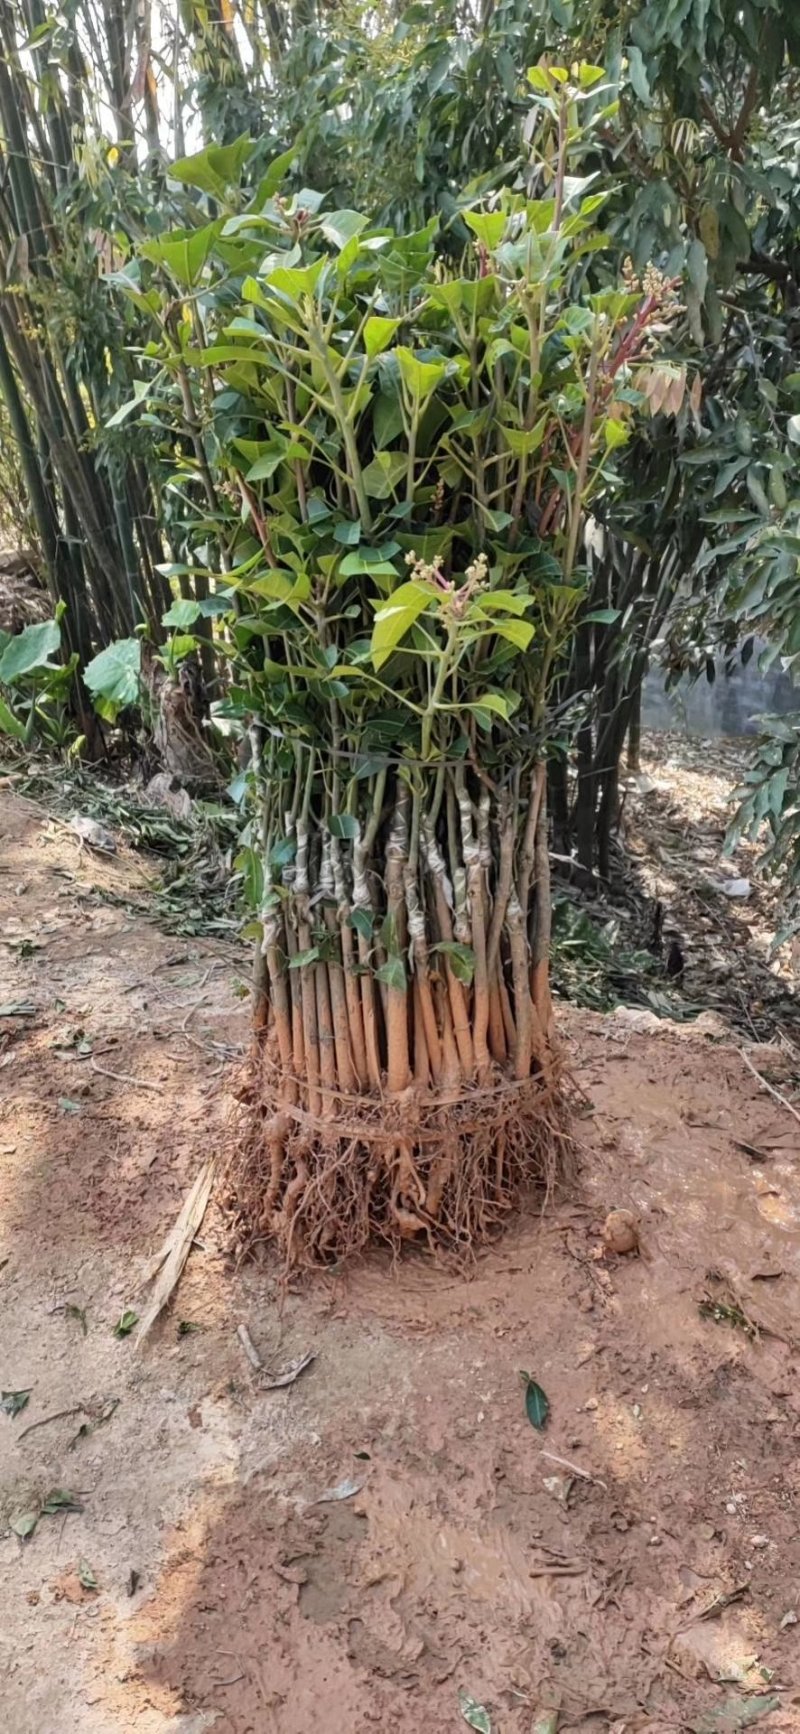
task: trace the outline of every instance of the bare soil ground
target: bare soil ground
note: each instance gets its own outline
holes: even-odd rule
[[[531,1734],[546,1711],[558,1708],[561,1727],[726,1734],[756,1719],[765,1732],[800,1729],[800,1192],[798,1120],[760,1086],[730,1038],[563,1008],[560,1021],[586,1101],[576,1117],[581,1185],[540,1220],[534,1208],[463,1277],[412,1257],[395,1270],[378,1258],[285,1295],[271,1266],[233,1268],[222,1216],[211,1206],[172,1307],[140,1354],[113,1330],[204,1159],[224,1147],[237,1071],[225,1055],[247,1039],[239,955],[217,944],[173,939],[97,892],[141,893],[142,869],[127,855],[100,861],[30,802],[0,791],[0,1003],[28,1002],[34,1015],[0,1017],[0,1376],[3,1391],[31,1390],[19,1415],[0,1414],[0,1726],[24,1734],[362,1734],[374,1728],[458,1734],[461,1691],[486,1708],[494,1734]],[[641,1220],[641,1257],[603,1258],[599,1226],[610,1206],[634,1209]],[[235,1330],[244,1321],[272,1374],[308,1350],[317,1358],[290,1389],[269,1390],[247,1362]],[[789,1100],[796,1089],[790,1053],[756,1047],[749,1057]],[[83,1509],[43,1515],[26,1542],[11,1527],[56,1489],[69,1491]],[[547,1431],[537,1434],[526,1417],[521,1369],[536,1377],[552,1404]],[[320,1501],[345,1480],[357,1486],[348,1499]]]

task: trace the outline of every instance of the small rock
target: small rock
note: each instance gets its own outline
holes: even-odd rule
[[[734,1516],[737,1514],[737,1505],[732,1501],[726,1502],[725,1510],[729,1515]]]
[[[792,1608],[785,1613],[781,1619],[779,1629],[784,1630],[790,1627],[798,1624],[798,1615]]]
[[[769,1537],[765,1535],[755,1535],[751,1537],[751,1547],[760,1549],[765,1548],[769,1545]]]
[[[751,884],[748,878],[737,878],[719,882],[717,888],[727,897],[733,899],[747,899],[751,893]]]
[[[638,1220],[634,1212],[626,1209],[610,1211],[606,1217],[603,1229],[603,1237],[606,1249],[619,1256],[637,1252],[639,1248],[639,1229]]]
[[[648,1545],[650,1547],[658,1547],[662,1545],[662,1538],[658,1535],[653,1535],[649,1538]]]
[[[592,1412],[598,1410],[599,1406],[599,1400],[595,1397],[589,1397],[583,1406],[586,1411]]]
[[[698,1534],[701,1539],[708,1542],[712,1541],[716,1534],[715,1526],[709,1522],[703,1522],[698,1527]]]

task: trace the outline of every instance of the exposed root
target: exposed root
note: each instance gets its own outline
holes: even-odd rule
[[[570,1169],[572,1145],[566,1128],[563,1097],[553,1076],[511,1081],[497,1068],[486,1085],[461,1091],[455,1100],[412,1089],[397,1099],[338,1094],[335,1113],[317,1116],[286,1102],[286,1078],[262,1056],[254,1056],[245,1092],[237,1145],[227,1170],[227,1191],[236,1222],[236,1238],[243,1252],[265,1238],[274,1241],[288,1268],[329,1265],[364,1250],[370,1241],[387,1243],[395,1250],[410,1242],[463,1259],[501,1227],[522,1197],[537,1188],[545,1198]]]

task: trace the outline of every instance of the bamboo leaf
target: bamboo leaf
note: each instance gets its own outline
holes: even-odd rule
[[[386,963],[378,968],[375,972],[375,978],[396,991],[404,993],[407,985],[407,978],[405,966],[400,956],[393,956],[388,959]]]

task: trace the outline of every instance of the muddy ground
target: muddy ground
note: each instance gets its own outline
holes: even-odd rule
[[[493,1734],[528,1734],[554,1708],[561,1728],[725,1732],[755,1721],[768,1732],[800,1729],[800,1305],[799,1122],[760,1085],[730,1037],[563,1008],[559,1020],[585,1100],[576,1113],[581,1183],[540,1221],[532,1210],[463,1278],[412,1257],[395,1270],[379,1258],[285,1296],[271,1268],[234,1270],[216,1204],[208,1212],[173,1305],[139,1355],[113,1328],[137,1299],[140,1276],[207,1154],[224,1151],[236,1071],[230,1052],[247,1039],[239,954],[218,944],[173,939],[123,906],[144,875],[130,856],[98,860],[35,805],[0,792],[0,1002],[29,1004],[33,1015],[0,1017],[0,1385],[31,1396],[16,1417],[0,1413],[0,1725],[23,1734],[363,1734],[375,1728],[436,1734],[467,1727],[459,1693],[484,1706]],[[641,1257],[603,1258],[598,1227],[610,1206],[633,1208],[641,1218]],[[245,1322],[270,1375],[310,1350],[317,1358],[291,1388],[270,1390],[249,1365],[235,1331]],[[790,1100],[796,1086],[786,1049],[754,1048],[749,1059]],[[537,1434],[525,1415],[522,1369],[536,1377],[552,1405],[546,1432]],[[82,1508],[43,1514],[27,1541],[14,1531],[58,1488]],[[358,1488],[346,1499],[322,1501],[345,1481]]]

